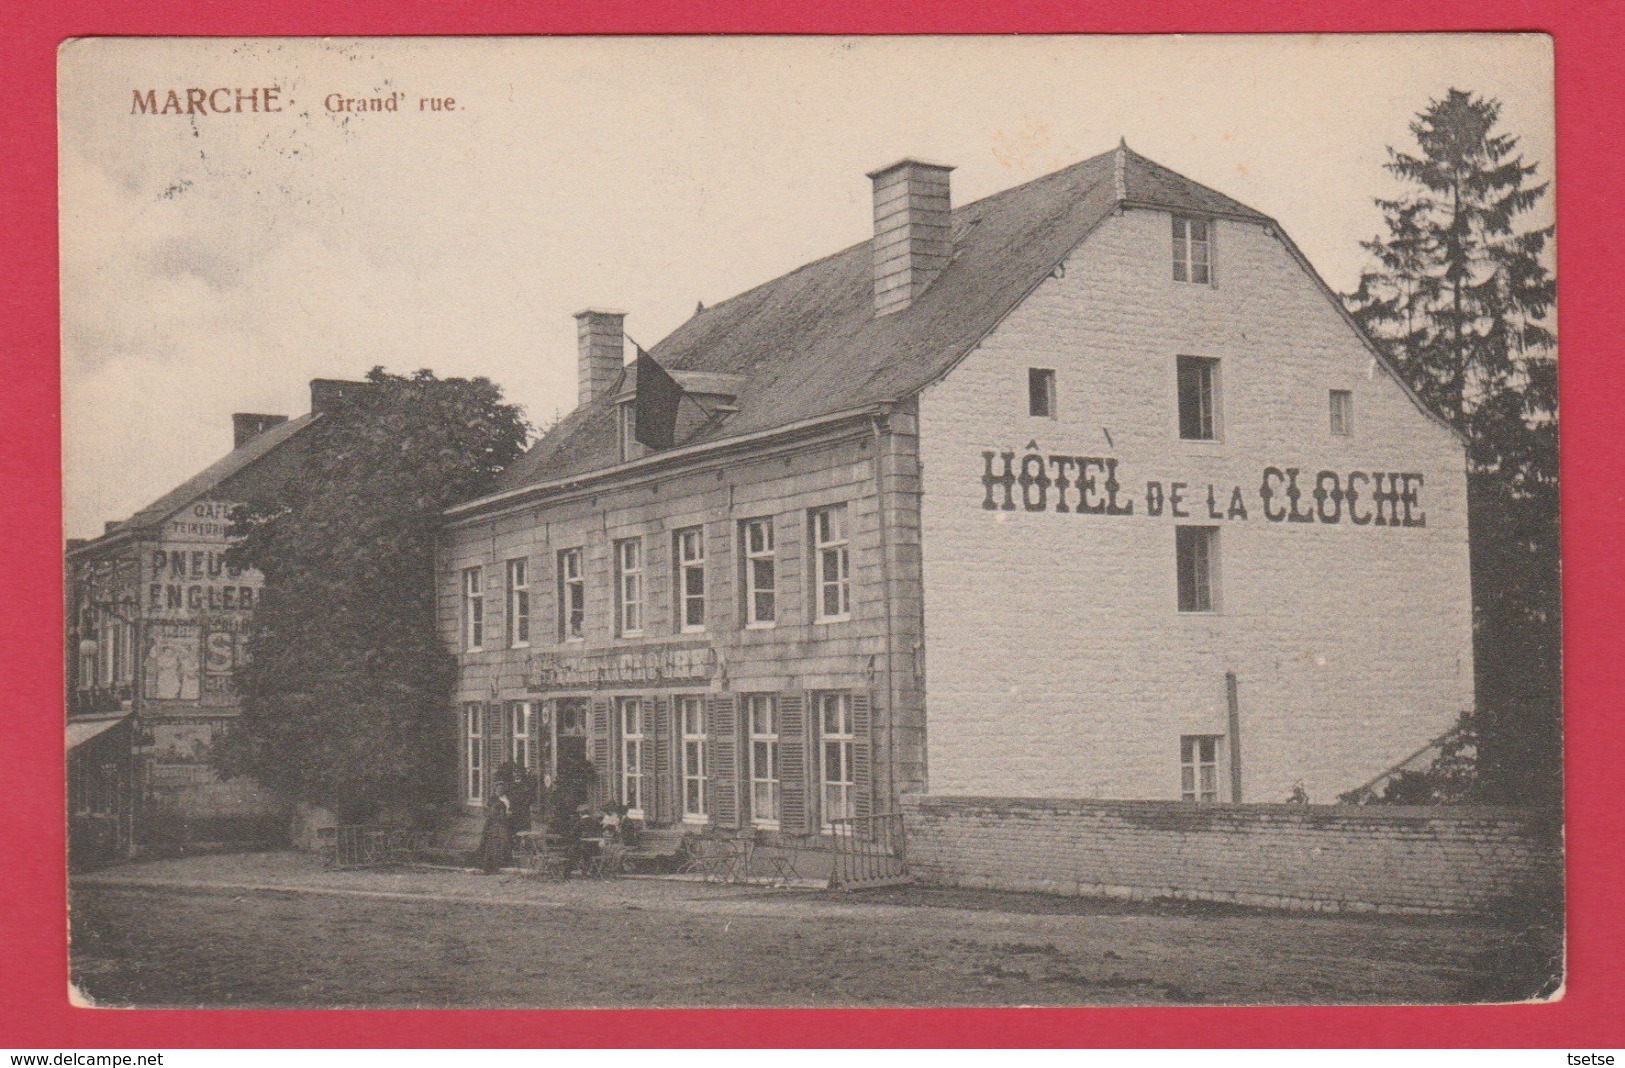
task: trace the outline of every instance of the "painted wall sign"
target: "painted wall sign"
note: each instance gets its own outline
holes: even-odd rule
[[[1425,476],[1415,472],[1318,470],[1312,473],[1301,467],[1265,466],[1257,483],[1242,485],[1149,480],[1142,493],[1121,481],[1117,458],[1042,454],[1031,448],[1019,456],[1014,450],[983,450],[983,510],[1069,513],[1087,515],[1166,517],[1214,522],[1245,521],[1258,516],[1271,523],[1326,524],[1418,528],[1427,526],[1421,497]]]
[[[148,624],[146,658],[144,666],[145,697],[154,700],[196,701],[200,697],[199,648],[200,632],[197,623],[162,621],[155,621]]]
[[[525,683],[533,690],[557,689],[632,684],[649,684],[708,680],[715,673],[716,651],[708,645],[667,645],[628,650],[620,650],[575,654],[544,654],[533,658]]]

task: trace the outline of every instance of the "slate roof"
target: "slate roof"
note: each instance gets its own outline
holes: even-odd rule
[[[316,415],[307,413],[266,430],[104,533],[101,538],[94,539],[77,549],[75,553],[82,553],[106,538],[139,530],[160,523],[186,505],[209,493],[228,479],[262,458],[293,437],[315,420]]]
[[[954,210],[955,257],[928,289],[905,310],[877,319],[874,309],[871,241],[862,242],[695,314],[649,351],[667,370],[741,375],[736,413],[701,423],[678,446],[723,440],[911,395],[948,371],[1040,283],[1120,203],[1269,222],[1267,216],[1122,147]],[[619,463],[613,390],[567,415],[502,474],[496,493],[511,492],[539,482],[597,471]]]

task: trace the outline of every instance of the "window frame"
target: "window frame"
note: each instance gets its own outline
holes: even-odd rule
[[[463,741],[463,800],[465,804],[483,807],[485,800],[486,769],[485,764],[485,707],[483,702],[465,701],[463,705],[462,729]]]
[[[1036,418],[1058,419],[1058,398],[1057,375],[1055,369],[1031,367],[1028,370],[1028,395],[1029,417]],[[1034,410],[1039,407],[1044,407],[1044,411]]]
[[[1180,735],[1181,802],[1211,804],[1219,803],[1219,768],[1222,734]]]
[[[1213,253],[1215,221],[1208,217],[1174,213],[1172,217],[1172,275],[1174,283],[1210,286],[1214,284],[1214,257]],[[1203,236],[1198,240],[1195,236],[1194,231],[1199,225]],[[1195,254],[1199,247],[1202,254],[1199,262]],[[1196,277],[1199,266],[1204,277]]]
[[[1219,527],[1205,524],[1179,524],[1175,526],[1176,574],[1176,604],[1180,614],[1195,615],[1216,614],[1220,608],[1219,573]],[[1186,558],[1187,546],[1192,554],[1189,583],[1186,574]],[[1187,599],[1187,586],[1191,595]]]
[[[519,700],[507,702],[507,736],[508,760],[525,772],[537,771],[537,759],[538,739],[536,734],[537,716],[537,703],[530,700]]]
[[[617,403],[617,437],[620,460],[624,464],[642,456],[640,443],[636,440],[636,409],[635,400],[628,400]]]
[[[674,588],[675,621],[677,632],[687,634],[704,633],[706,629],[705,537],[703,524],[674,530],[673,536]],[[699,591],[697,595],[689,590],[688,580],[691,573],[698,574]],[[698,607],[699,619],[697,623],[690,622],[689,609],[696,603]],[[695,547],[695,555],[690,556],[688,542],[691,537]]]
[[[462,623],[463,651],[475,652],[484,650],[485,626],[484,602],[485,598],[483,564],[462,568]]]
[[[505,569],[505,619],[509,648],[530,648],[530,627],[531,621],[529,575],[529,559],[526,555],[507,559]]]
[[[1221,414],[1222,394],[1221,364],[1219,358],[1181,354],[1176,356],[1175,396],[1176,404],[1176,426],[1179,440],[1184,442],[1205,443],[1216,443],[1222,440],[1223,427]],[[1186,371],[1196,371],[1196,411],[1192,413],[1195,433],[1187,434]]]
[[[674,698],[674,710],[679,741],[679,772],[681,821],[688,824],[703,825],[710,823],[709,742],[705,719],[705,696],[698,694],[676,694]],[[694,787],[697,808],[691,807],[690,785]],[[690,710],[695,714],[691,724],[689,717]]]
[[[837,831],[833,820],[855,818],[858,786],[856,779],[855,762],[857,739],[850,691],[822,691],[813,695],[818,742],[817,751],[819,786],[818,796],[820,827],[826,834]],[[844,773],[841,779],[830,779],[831,747],[833,745],[839,772]],[[832,706],[836,712],[835,724],[839,729],[831,732],[829,714]],[[836,816],[831,790],[840,800],[840,814]]]
[[[812,579],[813,621],[815,625],[849,621],[851,617],[849,510],[845,502],[809,509],[808,540],[811,556],[809,571]],[[834,589],[837,612],[826,613],[825,594]],[[832,580],[825,569],[833,562],[836,573]],[[826,538],[822,525],[827,520],[831,536]]]
[[[557,554],[557,576],[559,592],[558,624],[560,641],[564,643],[585,642],[586,600],[585,591],[584,548],[578,546],[559,550]],[[573,576],[570,570],[571,563],[575,566]]]
[[[778,694],[755,693],[744,696],[745,712],[743,725],[746,733],[748,796],[752,826],[763,830],[778,831],[782,815],[781,724]],[[772,810],[772,816],[761,815],[758,799],[758,789],[764,789]],[[759,730],[758,710],[765,710],[768,731]],[[765,759],[766,769],[759,766],[759,753]]]
[[[1341,437],[1352,437],[1354,433],[1354,400],[1353,391],[1349,389],[1330,389],[1328,393],[1329,415],[1329,431],[1332,436]]]
[[[644,633],[644,557],[642,536],[614,540],[613,547],[615,586],[615,623],[617,637],[641,637]],[[636,557],[629,562],[627,552]]]
[[[739,525],[743,602],[742,618],[746,629],[769,629],[777,626],[778,593],[775,527],[774,517],[768,516],[741,520]],[[759,585],[758,561],[766,561],[770,585],[764,590]],[[751,532],[756,529],[765,531],[762,549],[752,549]],[[765,619],[759,613],[761,596],[767,596],[771,614]]]
[[[647,710],[642,696],[619,696],[614,699],[616,733],[618,737],[620,763],[617,795],[621,804],[626,805],[628,818],[640,820],[645,819],[647,744],[649,740]],[[629,730],[627,714],[631,709],[636,711],[636,731]],[[633,804],[634,784],[637,804]]]

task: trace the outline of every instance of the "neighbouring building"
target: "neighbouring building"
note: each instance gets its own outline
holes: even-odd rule
[[[627,365],[621,312],[579,312],[579,404],[505,473],[496,492],[448,511],[438,561],[440,625],[459,658],[457,796],[479,807],[505,761],[547,772],[571,751],[596,765],[602,793],[650,823],[812,833],[897,807],[906,793],[1213,802],[1334,799],[1426,745],[1473,703],[1464,445],[1398,379],[1273,219],[1122,147],[1026,184],[954,209],[947,167],[908,159],[873,173],[874,237],[695,314],[635,365]]]
[[[286,807],[259,785],[243,779],[222,781],[209,766],[210,746],[240,711],[233,676],[244,655],[247,629],[262,582],[259,572],[239,569],[225,559],[232,507],[268,490],[298,472],[306,428],[353,383],[318,379],[311,382],[311,413],[298,417],[241,413],[233,416],[233,451],[124,521],[108,523],[102,537],[68,542],[66,557],[68,799],[71,849],[81,861],[146,846],[276,838],[284,831]]]

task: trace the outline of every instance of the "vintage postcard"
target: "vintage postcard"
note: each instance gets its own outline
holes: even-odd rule
[[[90,1007],[433,1007],[1340,1004],[1503,1002],[1560,998],[1564,976],[1552,43],[1541,34],[1201,37],[73,39],[59,49],[66,716],[73,998]]]

